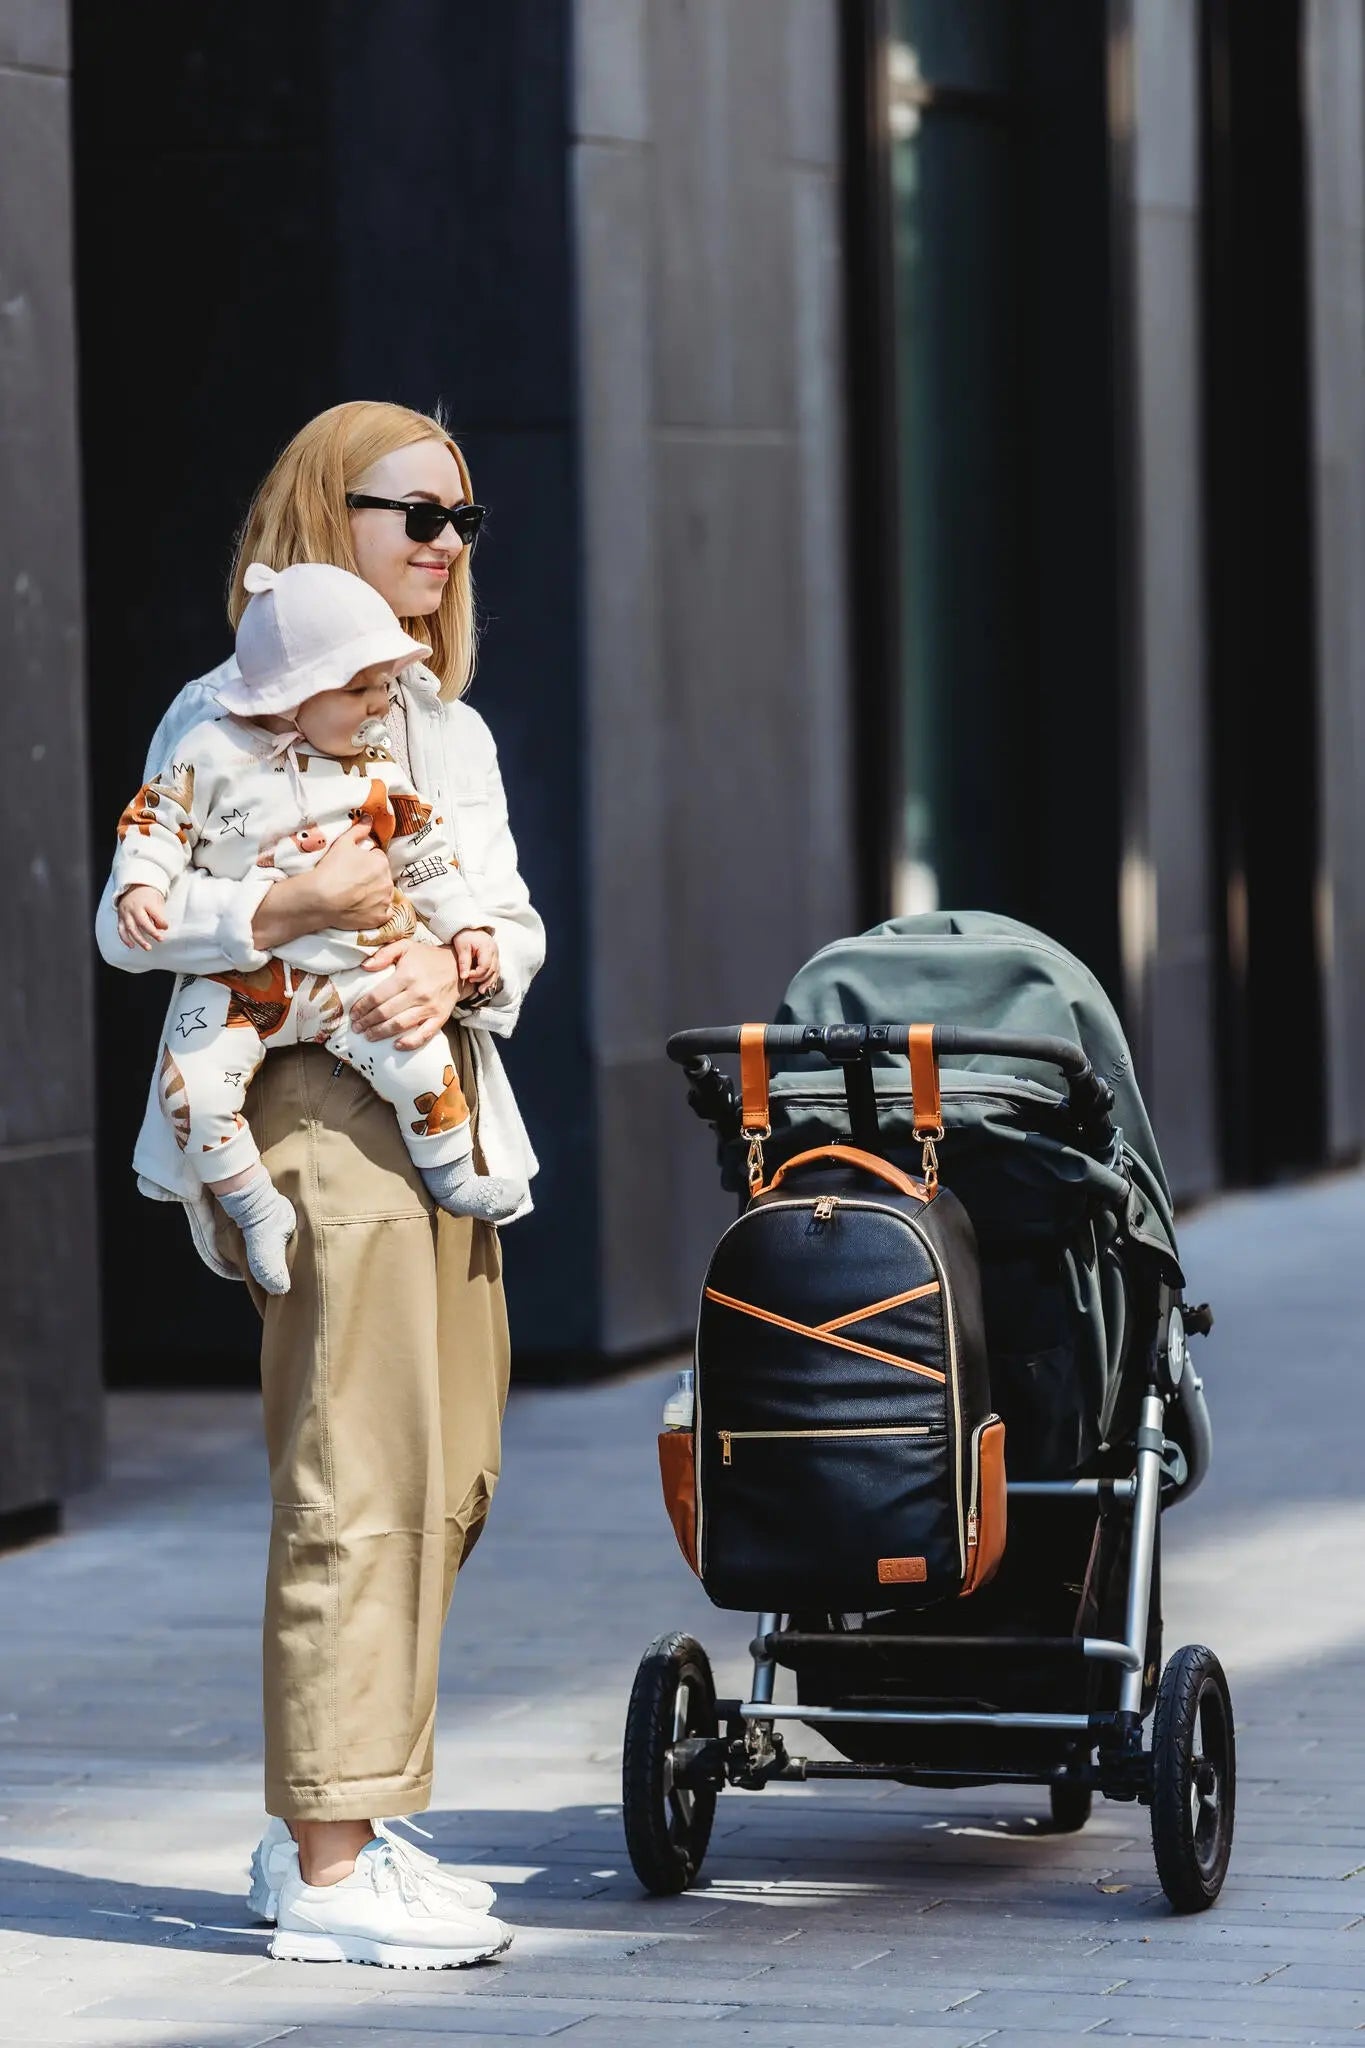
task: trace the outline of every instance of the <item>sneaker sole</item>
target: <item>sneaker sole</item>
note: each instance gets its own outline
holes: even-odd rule
[[[429,1970],[458,1969],[490,1961],[506,1952],[514,1939],[511,1931],[496,1945],[467,1950],[437,1950],[385,1942],[364,1937],[338,1937],[290,1931],[277,1932],[267,1951],[271,1959],[300,1962],[349,1962],[403,1970]]]

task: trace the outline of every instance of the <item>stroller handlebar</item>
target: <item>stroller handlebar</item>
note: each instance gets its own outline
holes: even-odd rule
[[[1106,1123],[1115,1098],[1110,1083],[1095,1073],[1081,1045],[1059,1036],[1019,1034],[951,1025],[933,1026],[934,1055],[985,1054],[1042,1063],[1058,1069],[1066,1081],[1070,1109],[1081,1123],[1092,1127]],[[765,1028],[764,1045],[768,1053],[821,1055],[832,1065],[862,1064],[878,1053],[908,1053],[910,1026],[879,1023],[875,1024],[771,1025]],[[667,1042],[667,1057],[687,1069],[705,1069],[709,1055],[740,1052],[741,1026],[692,1028],[671,1035]]]

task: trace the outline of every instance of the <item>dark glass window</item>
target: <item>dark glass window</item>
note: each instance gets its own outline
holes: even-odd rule
[[[895,412],[898,447],[900,564],[899,758],[892,840],[892,903],[897,913],[950,905],[1009,908],[1013,826],[1019,800],[1011,784],[1012,730],[1020,714],[1022,623],[1019,616],[1017,546],[1020,454],[1016,421],[1017,312],[1013,254],[1014,134],[1011,119],[1011,0],[894,0],[887,46],[892,199]]]

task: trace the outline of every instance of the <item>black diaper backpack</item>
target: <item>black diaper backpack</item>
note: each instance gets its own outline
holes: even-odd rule
[[[873,1153],[834,1143],[799,1155],[755,1187],[744,1213],[722,1235],[707,1272],[699,1314],[690,1473],[677,1440],[665,1452],[665,1488],[682,1545],[716,1605],[759,1611],[863,1612],[918,1605],[975,1592],[997,1569],[1005,1539],[1004,1425],[991,1409],[975,1234],[964,1206],[937,1181],[932,1139],[942,1135],[933,1057],[916,1086],[916,1129],[926,1140],[926,1175],[919,1181]]]

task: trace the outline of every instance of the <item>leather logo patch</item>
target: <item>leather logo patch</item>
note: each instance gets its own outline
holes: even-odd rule
[[[924,1583],[927,1578],[927,1560],[922,1557],[884,1558],[878,1560],[878,1579],[881,1584],[902,1583]]]

